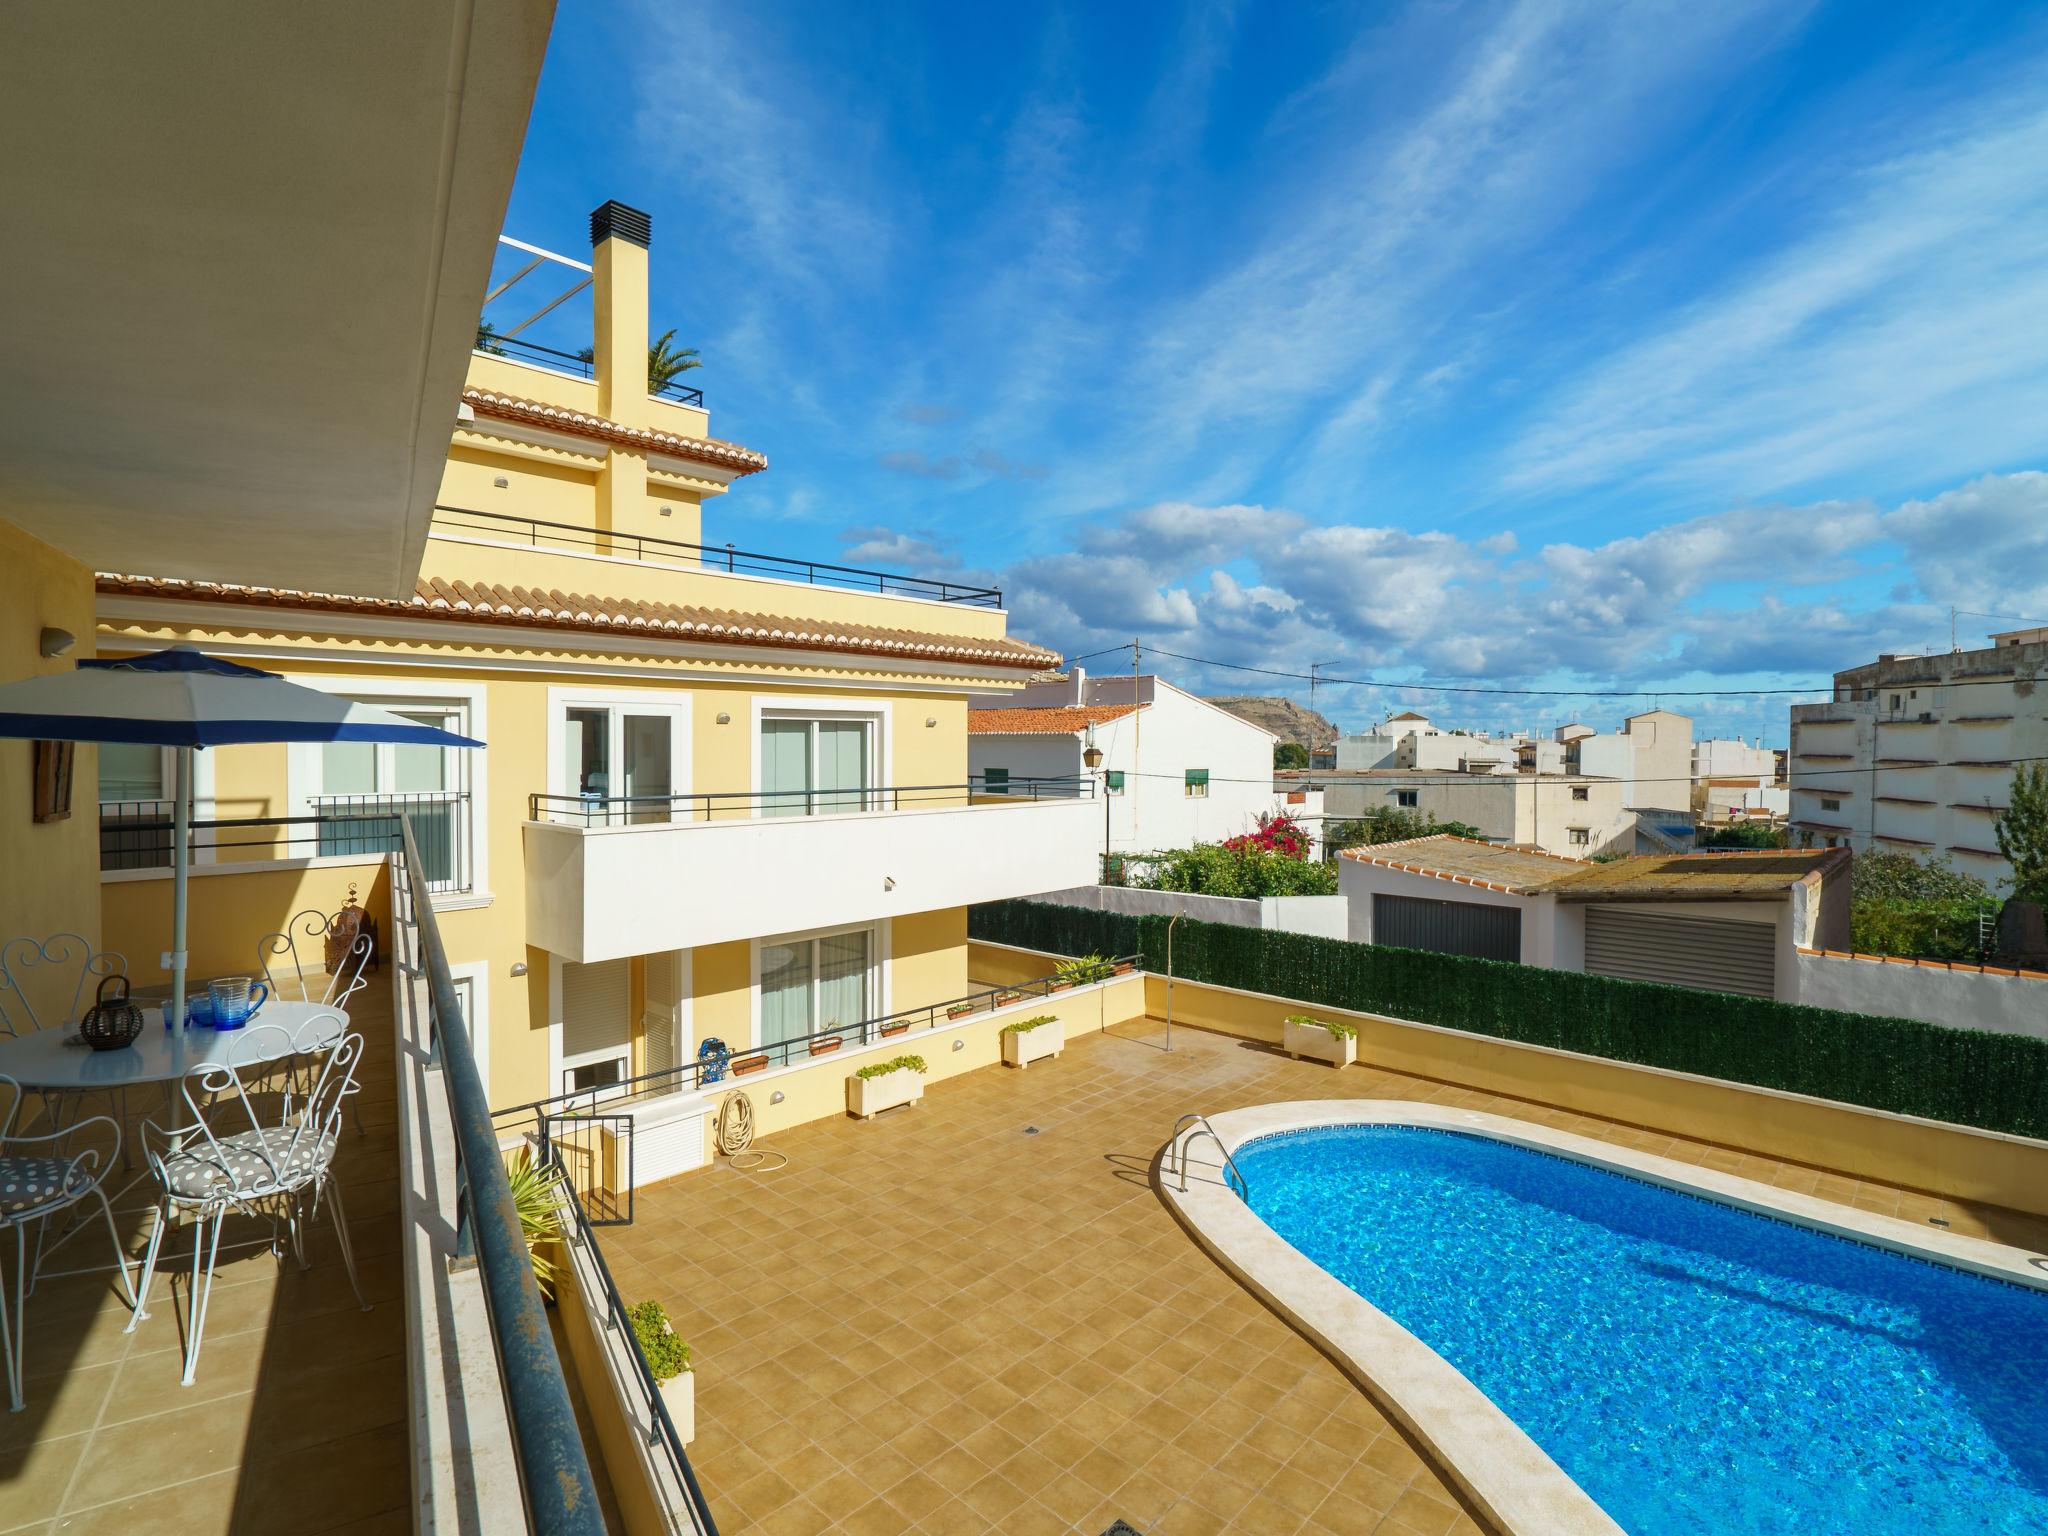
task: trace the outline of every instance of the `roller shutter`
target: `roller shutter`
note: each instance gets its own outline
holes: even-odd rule
[[[629,990],[629,961],[623,958],[595,963],[563,962],[562,1006],[563,1010],[562,1054],[566,1062],[613,1051],[624,1056],[630,1045]]]
[[[1512,907],[1375,893],[1373,897],[1373,940],[1375,944],[1514,962],[1521,959],[1521,911]]]
[[[1765,997],[1775,996],[1776,927],[1772,924],[1630,911],[1595,905],[1586,907],[1585,970],[1588,974],[1665,983]]]

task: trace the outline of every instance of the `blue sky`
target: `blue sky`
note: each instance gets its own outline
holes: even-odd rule
[[[1685,699],[1683,690],[1805,686],[1884,650],[1946,646],[1951,610],[2048,617],[2048,12],[2039,7],[1760,3],[1065,7],[565,4],[560,9],[506,231],[572,255],[585,249],[587,210],[613,196],[653,214],[654,324],[701,348],[713,431],[767,452],[771,467],[707,509],[707,542],[998,581],[1019,634],[1076,655],[1128,640],[1225,662],[1380,678],[1580,690],[1661,689],[1707,733],[1787,736],[1783,698]],[[1351,727],[1403,706],[1476,727],[1612,722],[1630,706],[1591,698],[1452,700],[1390,688],[1324,687],[1318,702]],[[1163,673],[1206,692],[1306,689],[1174,661]],[[1963,644],[2010,623],[1964,616]]]

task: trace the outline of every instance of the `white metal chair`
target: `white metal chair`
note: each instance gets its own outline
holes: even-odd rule
[[[295,1040],[282,1026],[252,1025],[227,1062],[207,1065],[187,1075],[181,1086],[187,1122],[167,1129],[145,1120],[141,1140],[161,1192],[130,1332],[146,1316],[148,1295],[166,1227],[175,1209],[194,1218],[192,1287],[182,1383],[192,1383],[202,1340],[222,1228],[229,1212],[270,1219],[275,1252],[280,1219],[301,1269],[308,1267],[304,1228],[327,1198],[352,1290],[365,1312],[339,1186],[329,1177],[340,1128],[341,1104],[352,1089],[364,1037],[346,1030],[339,1015],[306,1026]],[[338,1018],[345,1030],[328,1042],[320,1038]]]
[[[114,1162],[111,1154],[103,1157],[99,1146],[88,1146],[73,1155],[57,1144],[94,1136],[101,1127],[118,1149],[122,1131],[110,1116],[93,1116],[56,1132],[32,1136],[15,1134],[12,1126],[22,1101],[22,1090],[13,1079],[0,1074],[0,1091],[8,1094],[5,1112],[0,1115],[0,1233],[14,1233],[11,1309],[6,1294],[6,1276],[0,1273],[0,1351],[5,1353],[10,1412],[24,1407],[25,1301],[33,1289],[27,1247],[27,1229],[89,1197],[99,1200],[119,1266],[122,1286],[132,1310],[139,1306],[103,1183]]]
[[[0,943],[0,1030],[15,1038],[42,1028],[76,1023],[101,980],[108,975],[126,975],[125,957],[110,951],[95,951],[89,941],[76,933],[59,933],[40,940],[32,936],[17,936]],[[52,973],[48,982],[38,984],[37,971],[45,968]],[[32,993],[44,994],[43,1008],[38,1011]],[[67,982],[70,994],[68,1002],[62,1001]]]
[[[283,929],[265,936],[258,944],[258,962],[272,998],[295,997],[344,1009],[349,999],[368,985],[367,967],[374,945],[368,932],[358,932],[338,967],[327,971],[325,944],[334,919],[315,908],[296,914]],[[319,966],[309,967],[299,950],[301,938],[319,945]],[[353,1117],[358,1136],[365,1134],[360,1114]],[[289,968],[281,963],[273,969],[272,960],[289,956]],[[348,1093],[352,1096],[359,1090],[352,1083]]]

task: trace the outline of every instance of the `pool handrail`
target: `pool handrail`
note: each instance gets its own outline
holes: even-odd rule
[[[1169,1137],[1168,1150],[1179,1147],[1179,1163],[1180,1191],[1186,1192],[1188,1152],[1197,1136],[1206,1135],[1215,1142],[1224,1160],[1225,1184],[1228,1189],[1230,1175],[1236,1176],[1240,1198],[1249,1204],[1249,1185],[1231,1154],[1204,1115],[1192,1112],[1181,1115],[1175,1122]],[[1183,1143],[1180,1138],[1182,1126],[1192,1124],[1194,1128]]]

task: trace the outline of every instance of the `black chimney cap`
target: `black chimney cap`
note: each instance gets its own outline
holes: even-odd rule
[[[651,219],[649,214],[614,200],[609,200],[590,214],[591,243],[594,247],[609,238],[620,238],[645,249],[651,246]]]

